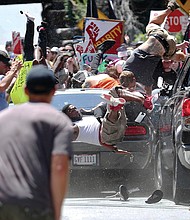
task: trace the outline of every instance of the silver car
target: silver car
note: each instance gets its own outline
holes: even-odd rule
[[[190,204],[190,56],[188,56],[182,66],[178,73],[178,78],[175,83],[173,88],[171,96],[167,98],[164,104],[161,109],[160,113],[159,124],[159,137],[157,145],[155,152],[155,183],[156,187],[162,190],[166,196],[173,199],[176,204]]]
[[[111,152],[110,149],[103,146],[90,145],[90,144],[78,142],[73,142],[74,154],[72,160],[72,170],[121,170],[142,169],[146,169],[151,164],[152,152],[153,147],[156,141],[156,136],[153,124],[152,123],[149,114],[144,107],[140,103],[132,102],[126,102],[125,106],[126,112],[128,119],[126,132],[123,141],[116,146],[124,150],[130,151],[134,156],[133,160],[131,160],[129,155],[122,155]],[[81,108],[90,109],[94,107],[98,104],[103,101],[100,96],[104,93],[108,93],[110,90],[96,89],[67,89],[64,91],[57,91],[53,99],[52,104],[56,109],[61,110],[63,106],[67,104],[71,104],[75,106],[80,109]],[[134,121],[139,115],[143,115],[143,118],[141,122]]]

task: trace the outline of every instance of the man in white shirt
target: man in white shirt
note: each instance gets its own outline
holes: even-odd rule
[[[74,133],[73,138],[74,141],[79,141],[91,144],[98,145],[104,145],[102,146],[108,145],[113,146],[122,140],[124,136],[125,131],[127,124],[127,120],[123,106],[124,106],[125,100],[122,98],[114,98],[110,95],[104,94],[102,98],[108,103],[108,107],[107,112],[104,117],[101,123],[93,116],[85,116],[84,118],[79,109],[71,104],[69,104],[63,107],[62,112],[64,113],[72,120],[73,124]]]

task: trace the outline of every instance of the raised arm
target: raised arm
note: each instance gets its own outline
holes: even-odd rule
[[[5,77],[0,81],[0,92],[3,92],[8,88],[12,81],[14,77],[18,77],[16,76],[20,73],[19,72],[23,65],[22,66],[22,61],[14,61],[10,69],[7,73]]]
[[[139,102],[143,104],[145,99],[144,97],[141,93],[136,91],[137,92],[132,92],[128,91],[125,89],[117,89],[117,93],[119,97],[123,98],[127,101],[134,101]]]

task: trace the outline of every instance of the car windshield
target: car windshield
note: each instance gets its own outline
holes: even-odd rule
[[[77,107],[77,108],[81,108],[90,109],[94,107],[98,104],[103,101],[100,96],[100,94],[66,94],[62,93],[64,94],[57,94],[54,96],[51,104],[58,110],[61,110],[65,104],[71,104]]]

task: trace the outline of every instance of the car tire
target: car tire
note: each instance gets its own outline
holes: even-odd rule
[[[155,188],[160,190],[163,191],[165,199],[166,198],[172,198],[172,176],[171,172],[166,170],[164,167],[162,159],[162,152],[160,142],[158,142],[155,154],[154,167],[154,176]]]
[[[175,154],[174,168],[173,183],[173,201],[174,201],[176,205],[181,204],[190,204],[190,170],[189,170],[182,165],[177,154]]]

